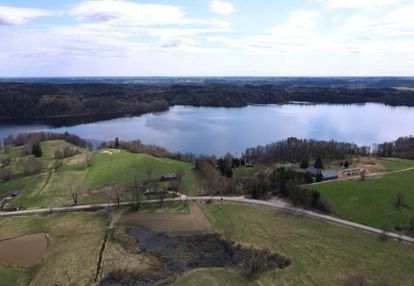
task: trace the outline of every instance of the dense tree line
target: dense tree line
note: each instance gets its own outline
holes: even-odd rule
[[[409,159],[414,159],[414,136],[408,136],[406,137],[401,137],[394,141],[382,143],[383,144],[374,145],[373,152],[375,154],[382,157],[393,157]]]
[[[3,140],[3,145],[23,146],[29,144],[35,144],[43,141],[54,140],[63,140],[76,146],[83,148],[91,148],[91,144],[87,140],[83,139],[76,135],[71,134],[67,132],[63,133],[43,132],[36,132],[32,133],[21,133],[15,136],[11,135],[7,137]]]
[[[408,89],[398,89],[386,87],[359,86],[357,87],[328,85],[325,80],[310,82],[303,79],[295,81],[247,80],[233,80],[203,80],[190,82],[160,81],[141,83],[51,83],[0,82],[0,119],[21,119],[100,115],[113,115],[129,113],[138,114],[155,111],[167,110],[169,106],[176,105],[211,106],[236,107],[251,104],[285,103],[291,101],[299,101],[329,103],[354,103],[375,102],[393,105],[401,105],[414,106],[414,92]]]
[[[303,161],[306,162],[312,159],[322,158],[328,160],[345,159],[347,155],[368,155],[370,151],[370,147],[360,147],[356,144],[333,141],[322,141],[302,139],[293,138],[289,138],[285,140],[263,146],[259,146],[252,148],[248,148],[244,153],[244,159],[248,162],[257,162],[265,164],[270,164],[278,162],[294,162],[294,163]]]

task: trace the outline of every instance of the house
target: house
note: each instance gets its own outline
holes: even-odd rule
[[[169,173],[167,174],[161,175],[160,177],[160,181],[165,181],[176,180],[177,178],[177,174],[175,173]]]
[[[336,179],[338,178],[337,171],[335,170],[322,170],[322,176],[323,180],[329,180]]]
[[[316,168],[312,166],[309,166],[306,170],[306,172],[315,177],[319,174],[317,173],[320,173],[321,170]]]
[[[326,180],[337,179],[338,175],[336,170],[322,170],[311,166],[306,169],[306,172],[315,177],[319,174],[321,175],[323,180]]]

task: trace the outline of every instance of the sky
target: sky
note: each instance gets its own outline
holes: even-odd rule
[[[122,0],[0,0],[0,77],[96,76],[414,76],[414,0],[231,0],[150,0],[144,1]]]

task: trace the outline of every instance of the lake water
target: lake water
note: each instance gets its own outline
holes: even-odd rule
[[[104,140],[111,140],[118,136],[122,140],[141,139],[144,143],[162,146],[172,151],[190,152],[198,154],[209,154],[222,155],[228,152],[238,155],[247,148],[262,144],[266,144],[291,137],[318,139],[328,140],[332,139],[366,145],[394,140],[401,136],[414,134],[414,107],[394,107],[371,103],[346,105],[320,104],[256,105],[239,108],[219,108],[180,106],[171,107],[169,111],[142,115],[135,117],[125,117],[65,127],[55,128],[45,123],[0,123],[0,138],[4,138],[10,134],[43,130],[58,132],[68,131],[87,139]]]

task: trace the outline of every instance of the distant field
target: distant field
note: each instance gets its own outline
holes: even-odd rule
[[[261,247],[268,247],[277,252],[292,258],[294,265],[284,270],[267,273],[257,279],[250,280],[242,276],[236,271],[221,269],[199,269],[185,274],[176,281],[175,285],[210,285],[342,285],[343,279],[349,275],[365,275],[370,285],[409,285],[414,279],[414,247],[393,240],[381,241],[377,235],[370,234],[357,230],[335,225],[298,215],[290,214],[264,207],[229,204],[204,204],[203,209],[210,220],[219,232],[223,234],[226,229],[233,229],[232,233],[235,240],[245,243],[251,243]]]
[[[363,181],[341,181],[322,184],[311,186],[320,193],[328,200],[332,207],[335,214],[343,218],[364,224],[376,227],[381,228],[385,225],[393,229],[396,225],[408,225],[408,221],[410,216],[414,215],[414,170],[385,175],[381,177],[370,177]],[[396,208],[392,202],[398,192],[404,193],[406,207]]]
[[[0,263],[0,285],[27,285],[31,279],[31,285],[68,285],[70,279],[70,285],[91,285],[93,281],[99,255],[99,250],[102,244],[105,230],[106,214],[103,212],[78,212],[80,213],[59,214],[44,216],[33,216],[2,218],[0,225],[0,239],[42,232],[48,233],[51,237],[51,241],[42,258],[39,264],[31,270],[26,268],[8,265]]]

